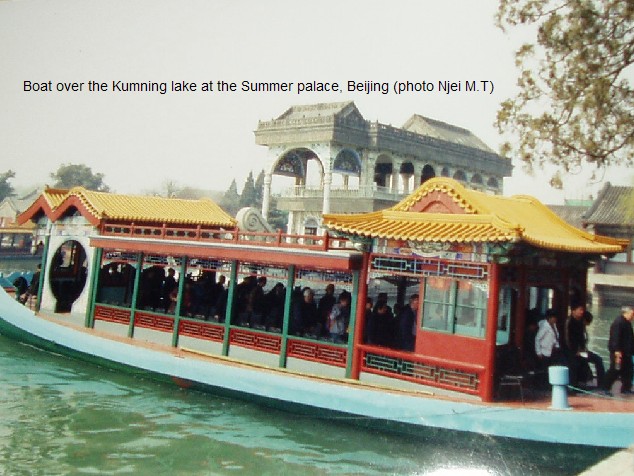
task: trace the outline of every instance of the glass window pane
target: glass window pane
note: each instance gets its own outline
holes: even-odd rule
[[[444,278],[431,277],[426,279],[425,284],[425,292],[423,304],[423,327],[427,329],[441,330],[448,332],[453,332],[453,315],[452,280]]]
[[[487,301],[488,287],[486,283],[475,282],[463,280],[457,282],[456,301],[456,333],[476,337],[484,337],[486,325],[486,305]]]

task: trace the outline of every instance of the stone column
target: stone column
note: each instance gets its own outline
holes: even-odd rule
[[[423,165],[418,163],[414,163],[414,169],[413,190],[415,190],[421,185],[421,181],[422,171]]]
[[[332,174],[331,170],[326,170],[324,174],[323,181],[323,200],[322,213],[325,214],[330,213],[330,198],[332,178]]]
[[[268,215],[270,204],[271,187],[272,179],[272,175],[269,173],[265,173],[264,180],[263,192],[262,213],[263,218],[266,220],[268,219]]]
[[[294,234],[295,232],[294,228],[295,224],[295,212],[290,210],[288,214],[287,229],[286,233],[290,234]]]
[[[411,174],[405,173],[401,174],[401,178],[403,185],[403,192],[405,195],[409,194],[410,190],[409,189],[409,181],[411,177]]]
[[[400,168],[402,164],[401,162],[393,162],[392,165],[393,165],[392,174],[391,192],[396,193],[400,192],[399,191],[399,186]]]

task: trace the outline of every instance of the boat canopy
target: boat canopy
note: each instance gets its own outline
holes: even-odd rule
[[[228,228],[234,228],[236,224],[235,220],[210,199],[189,200],[148,196],[140,196],[92,191],[81,187],[75,187],[69,190],[46,189],[36,201],[24,212],[18,218],[18,222],[22,224],[35,217],[44,214],[53,222],[66,215],[70,209],[77,209],[91,223],[96,226],[106,220],[110,221],[179,224],[209,226]]]
[[[381,211],[357,214],[324,214],[324,226],[333,231],[348,235],[357,235],[367,237],[441,243],[507,243],[524,242],[539,248],[552,251],[597,254],[620,253],[626,244],[623,240],[594,235],[569,225],[534,197],[523,195],[509,197],[495,196],[468,189],[455,180],[447,178],[434,178],[427,181],[410,195],[394,206]]]

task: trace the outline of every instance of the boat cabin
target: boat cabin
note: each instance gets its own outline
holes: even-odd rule
[[[471,190],[450,179],[434,177],[397,205],[383,211],[351,215],[324,215],[323,224],[330,232],[322,236],[246,232],[237,228],[235,221],[210,200],[185,200],[112,194],[77,188],[64,191],[47,189],[19,218],[22,223],[33,219],[45,242],[37,310],[94,329],[190,351],[228,357],[250,363],[328,377],[355,379],[390,387],[460,392],[488,401],[495,399],[495,382],[505,361],[525,352],[524,336],[530,312],[542,314],[551,307],[564,319],[571,299],[585,299],[587,269],[598,256],[622,251],[622,241],[595,236],[569,226],[534,198],[493,196]]]

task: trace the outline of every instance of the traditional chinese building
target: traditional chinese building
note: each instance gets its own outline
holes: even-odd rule
[[[598,195],[596,199],[584,216],[583,223],[586,228],[598,235],[609,236],[624,240],[629,243],[623,252],[608,256],[598,261],[589,279],[590,289],[593,293],[593,300],[599,303],[618,305],[631,304],[631,298],[634,287],[634,187],[622,186],[615,186],[607,182]]]
[[[511,161],[498,155],[468,130],[416,114],[412,115],[401,128],[366,120],[351,100],[347,102],[294,106],[272,121],[260,121],[255,132],[256,143],[268,147],[270,159],[265,171],[263,209],[264,218],[268,215],[273,176],[283,176],[295,178],[294,186],[284,191],[278,201],[278,208],[289,213],[287,233],[322,233],[322,214],[335,213],[368,212],[386,208],[396,203],[429,178],[438,176],[454,178],[467,187],[492,194],[501,194],[504,177],[510,176],[512,169]]]

